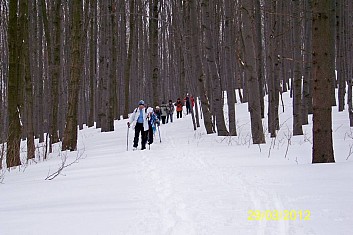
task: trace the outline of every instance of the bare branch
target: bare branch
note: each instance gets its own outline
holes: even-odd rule
[[[78,163],[80,159],[84,159],[83,158],[84,151],[80,153],[80,151],[78,151],[76,156],[75,160],[70,163],[66,164],[67,158],[67,152],[66,150],[64,156],[63,154],[62,162],[58,170],[55,172],[49,175],[44,179],[47,180],[52,180],[56,178],[57,176],[61,175],[61,174],[63,170],[64,169],[74,164],[74,163]]]

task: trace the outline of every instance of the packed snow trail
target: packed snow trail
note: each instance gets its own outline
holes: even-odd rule
[[[244,180],[244,176],[235,167],[227,168],[220,168],[215,164],[211,165],[208,161],[216,163],[217,159],[209,152],[202,147],[196,148],[192,146],[197,138],[202,138],[202,134],[193,133],[187,130],[191,124],[190,115],[182,119],[178,119],[173,123],[162,125],[160,129],[163,137],[163,143],[159,143],[157,137],[149,150],[141,151],[137,156],[141,166],[140,172],[146,185],[153,189],[157,209],[154,213],[160,218],[162,234],[231,234],[235,231],[246,233],[250,227],[254,227],[257,234],[267,234],[272,231],[281,234],[288,234],[287,224],[283,221],[277,221],[273,223],[266,223],[266,220],[258,221],[248,221],[248,209],[275,209],[282,205],[279,198],[274,205],[269,199],[273,196],[264,190],[254,187]],[[204,141],[200,139],[200,145]]]
[[[353,180],[352,162],[330,165],[297,164],[296,158],[307,158],[300,152],[289,152],[287,159],[275,152],[285,153],[286,146],[280,146],[280,137],[269,159],[266,145],[258,146],[249,144],[249,133],[241,124],[237,137],[219,137],[215,135],[206,135],[203,126],[194,132],[190,115],[160,127],[162,143],[157,134],[150,149],[132,151],[133,129],[129,130],[129,151],[126,151],[127,133],[126,120],[115,121],[115,132],[101,133],[100,129],[85,128],[79,132],[79,152],[60,152],[57,145],[56,150],[47,160],[5,173],[5,180],[0,186],[0,234],[90,234],[173,234],[177,235],[194,234],[350,234],[351,229],[348,225],[353,224],[351,213],[353,206],[351,198],[353,191],[351,184]],[[249,210],[257,210],[261,211],[308,210],[312,212],[311,221],[295,220],[249,220]],[[61,175],[51,181],[43,179],[58,168],[64,155],[70,163],[78,156],[82,156],[79,162],[64,169]],[[310,143],[300,144],[300,150],[311,149]],[[322,178],[330,174],[330,179],[322,183]]]

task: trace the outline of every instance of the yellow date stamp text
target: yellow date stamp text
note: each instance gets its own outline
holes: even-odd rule
[[[305,221],[310,220],[311,213],[310,210],[295,210],[291,209],[293,210],[248,210],[248,220],[253,220],[258,221],[265,220],[269,221],[270,220],[276,221],[283,220],[293,220],[291,221],[298,220],[303,220]]]

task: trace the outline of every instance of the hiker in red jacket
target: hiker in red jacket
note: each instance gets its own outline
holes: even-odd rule
[[[178,98],[176,103],[174,104],[176,107],[177,114],[177,118],[180,118],[178,117],[182,118],[183,103],[181,102],[180,98]]]
[[[192,97],[191,95],[190,100],[192,107],[193,108],[195,104],[195,100],[193,96]]]

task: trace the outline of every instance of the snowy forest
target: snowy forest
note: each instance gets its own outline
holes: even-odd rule
[[[89,0],[50,0],[0,0],[0,130],[1,156],[0,167],[7,168],[20,165],[20,144],[22,139],[27,141],[27,160],[35,158],[35,138],[45,145],[47,149],[43,158],[52,151],[52,145],[61,141],[63,150],[77,150],[77,131],[85,126],[99,128],[103,132],[114,131],[114,120],[125,119],[137,105],[138,100],[143,99],[152,107],[170,99],[183,98],[188,93],[197,98],[196,107],[191,119],[195,131],[203,121],[207,134],[215,133],[219,136],[237,136],[235,103],[247,103],[251,121],[252,144],[265,144],[265,134],[275,138],[280,126],[279,113],[283,107],[283,94],[289,93],[292,101],[293,135],[303,135],[303,127],[313,115],[313,140],[312,163],[335,162],[332,141],[332,110],[346,112],[352,127],[353,123],[352,90],[352,22],[353,2],[348,0],[307,0],[303,1],[259,0],[110,0],[103,1]],[[228,108],[225,117],[223,105],[226,93]],[[263,129],[263,121],[266,116],[268,128]],[[338,99],[334,97],[338,89]]]

